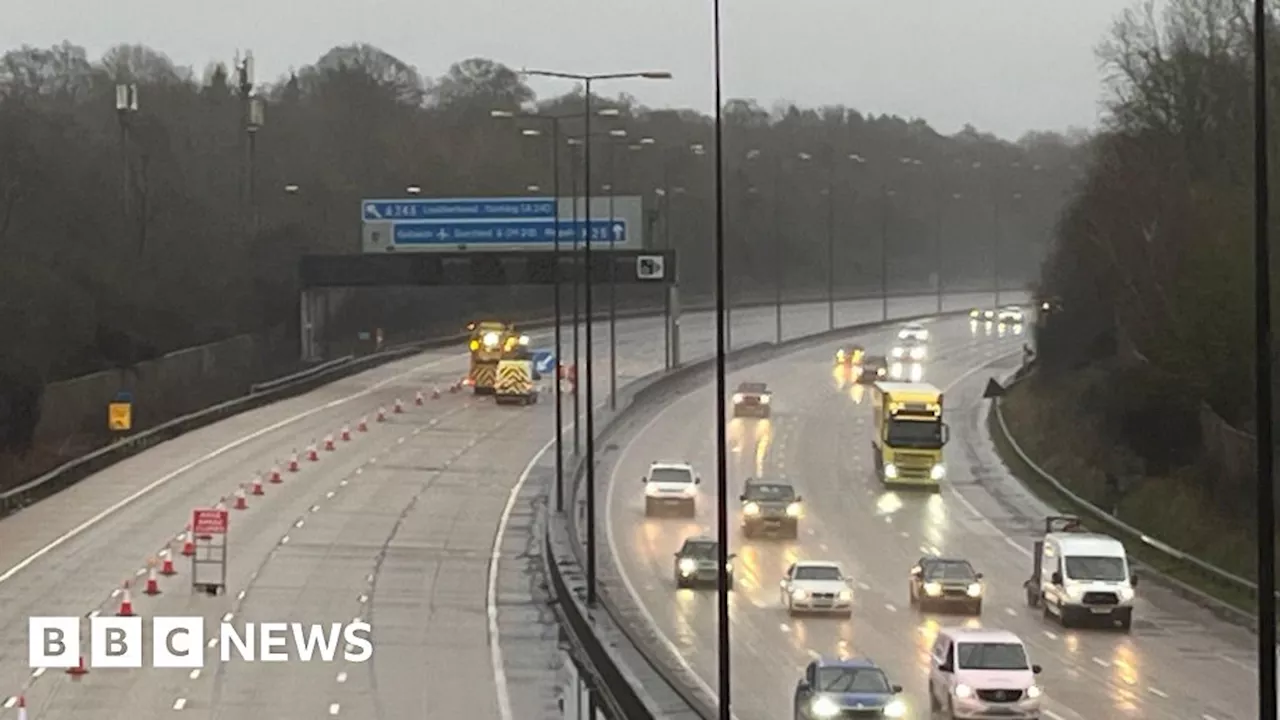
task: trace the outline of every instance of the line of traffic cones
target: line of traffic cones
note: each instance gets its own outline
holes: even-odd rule
[[[432,395],[432,399],[439,399],[441,396],[441,394],[438,386],[433,386]]]
[[[146,583],[144,589],[144,594],[151,596],[160,595],[161,591],[159,587],[156,564],[156,561],[153,557],[148,563],[148,573]]]
[[[248,510],[247,497],[243,484],[235,489],[234,498],[235,498],[233,507],[237,510]]]
[[[78,677],[86,674],[89,672],[82,654],[79,658],[78,665],[67,669],[66,674],[74,677]]]
[[[295,449],[291,456],[287,467],[289,472],[299,472],[299,465],[298,454]]]
[[[393,411],[396,414],[401,414],[405,411],[401,399],[397,398],[394,400]]]
[[[160,552],[161,565],[160,574],[166,577],[176,575],[177,572],[174,566],[173,555],[170,547],[167,547]]]
[[[283,482],[283,479],[280,470],[277,468],[273,468],[270,473],[268,481],[273,484],[279,484]]]
[[[319,457],[316,444],[313,442],[307,449],[307,457],[308,461],[315,462],[319,460]]]
[[[251,494],[255,496],[263,496],[265,493],[263,482],[261,476],[255,476],[252,481],[251,488]]]
[[[193,533],[192,526],[189,522],[183,535],[183,547],[181,552],[184,557],[192,557],[195,553],[195,543]]]
[[[341,430],[340,437],[343,442],[349,442],[351,439],[351,435],[350,431],[349,426],[344,424]]]
[[[358,424],[357,428],[358,432],[368,432],[368,427],[367,416],[361,418]]]
[[[326,435],[324,442],[324,449],[327,451],[332,451],[336,450],[335,442],[332,435]]]
[[[379,407],[376,416],[376,421],[380,423],[386,421],[386,411],[385,407]]]
[[[133,608],[130,584],[126,579],[122,586],[121,602],[118,611],[116,615],[120,617],[131,617],[135,615]]]

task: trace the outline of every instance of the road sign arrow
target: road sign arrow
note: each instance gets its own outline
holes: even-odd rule
[[[365,209],[366,215],[376,219],[380,219],[382,217],[378,211],[376,203],[369,203],[365,205]]]
[[[983,399],[994,399],[1002,396],[1006,393],[1006,389],[999,384],[994,378],[990,378],[983,394]]]
[[[613,231],[614,240],[617,241],[623,240],[625,237],[625,226],[621,224],[615,224],[612,229]]]

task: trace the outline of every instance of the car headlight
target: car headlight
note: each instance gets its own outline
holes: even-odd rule
[[[972,697],[974,693],[973,689],[969,686],[964,684],[957,684],[954,689],[954,695],[958,698],[963,699]]]
[[[825,696],[820,696],[814,700],[811,706],[811,710],[814,715],[819,718],[834,718],[840,711],[840,707],[830,699]]]
[[[1043,693],[1041,688],[1037,685],[1033,685],[1026,689],[1026,697],[1029,699],[1037,699],[1041,697]]]
[[[894,347],[891,354],[895,358],[901,358],[904,354],[904,349],[900,347]]]
[[[894,699],[884,707],[883,716],[887,718],[902,718],[906,717],[906,705],[901,699]]]
[[[970,313],[970,317],[972,318],[976,318],[980,316],[981,315],[981,311],[977,309],[973,309]]]
[[[748,502],[743,508],[745,515],[752,516],[760,514],[760,508],[758,504],[754,502]]]
[[[945,476],[945,466],[940,463],[933,466],[930,471],[930,477],[934,480],[942,480]]]
[[[529,344],[530,340],[529,336],[525,335],[521,335],[518,340],[518,344],[522,346],[526,346]]]
[[[934,582],[928,582],[924,584],[924,590],[927,595],[936,597],[942,594],[942,587],[940,583]]]
[[[683,495],[690,497],[694,496],[697,492],[697,488],[694,484],[690,483],[683,488]]]
[[[921,347],[915,347],[911,349],[910,354],[911,359],[916,360],[923,360],[925,356],[925,348]]]
[[[655,496],[659,494],[659,488],[654,484],[650,483],[645,485],[645,492],[646,496]]]
[[[769,404],[771,400],[771,396],[767,395],[760,396],[760,402],[763,404]]]
[[[485,347],[490,348],[497,346],[499,342],[499,335],[495,332],[487,332],[482,336],[482,340]]]
[[[852,591],[848,589],[839,591],[839,599],[843,601],[850,601],[852,598]]]
[[[792,591],[791,596],[794,600],[803,600],[808,597],[808,592],[803,589],[797,588]]]
[[[679,568],[682,573],[687,575],[692,573],[697,569],[697,565],[696,561],[690,558],[684,558],[679,561]]]
[[[894,362],[890,369],[890,375],[894,377],[900,377],[903,373],[903,365],[899,362]]]
[[[886,478],[896,478],[898,475],[898,470],[893,463],[887,463],[884,467],[884,474]]]
[[[799,517],[802,511],[802,507],[800,503],[796,502],[791,502],[786,509],[786,514],[790,517]]]
[[[733,394],[733,403],[740,404],[743,400],[743,394]]]
[[[977,598],[981,596],[983,592],[983,586],[979,582],[974,582],[969,585],[967,589],[967,593],[969,597]]]
[[[1135,592],[1132,588],[1126,587],[1119,588],[1118,594],[1121,601],[1126,602],[1130,601],[1135,597]]]

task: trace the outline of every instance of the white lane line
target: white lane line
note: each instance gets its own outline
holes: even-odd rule
[[[201,671],[200,669],[193,669],[189,674],[189,679],[194,680],[199,678]]]
[[[267,426],[236,439],[199,457],[160,477],[126,497],[114,503],[48,543],[0,574],[1,585],[38,560],[139,499],[195,468],[252,441],[311,416],[369,395],[384,387],[464,355],[450,355],[415,367],[404,372],[378,382],[354,394],[328,402]]]
[[[327,492],[326,497],[328,499],[332,499],[335,495],[335,491],[331,491]]]
[[[289,535],[286,535],[281,538],[280,544],[286,544],[288,543],[290,539]]]
[[[100,616],[102,610],[95,609],[88,614],[88,618],[94,618]],[[113,597],[116,595],[113,593]]]
[[[214,648],[218,643],[218,638],[211,638],[207,643],[207,648]]]
[[[7,709],[14,707],[17,703],[17,696],[7,697],[2,706],[2,707]]]
[[[1152,686],[1147,689],[1152,694],[1162,698],[1169,698],[1168,694],[1156,687]]]
[[[232,612],[226,612],[222,618],[222,623],[229,623],[233,619],[234,615]]]
[[[1010,616],[1015,616],[1018,614],[1017,613],[1013,608],[1007,607],[1005,609],[1006,614]]]
[[[295,528],[300,528],[304,526],[306,520],[300,519],[299,520],[295,522]]]
[[[340,683],[345,683],[348,676],[347,672],[339,672],[336,678],[336,682]]]
[[[310,507],[309,512],[313,513],[317,512],[320,508],[320,506],[318,505],[314,505]]]
[[[1047,718],[1051,720],[1067,720],[1063,716],[1051,710],[1047,709],[1042,709],[1042,714]]]
[[[340,706],[338,703],[332,703],[329,707],[329,715],[335,716],[339,714]]]
[[[1053,640],[1058,639],[1058,635],[1050,631],[1046,630],[1042,632],[1048,639]]]
[[[365,594],[361,594],[358,599],[359,603],[363,604],[367,603],[369,597]]]
[[[34,670],[31,676],[33,678],[38,678],[42,676],[46,672],[47,668],[42,667]]]
[[[246,595],[247,590],[240,590],[237,595],[237,600],[243,600]]]
[[[180,711],[184,709],[187,703],[186,698],[179,698],[173,703],[172,709],[176,711]]]
[[[897,610],[895,606],[894,605],[890,603],[886,603],[885,606],[886,609],[891,612],[896,612]]]
[[[339,486],[342,487],[346,487],[348,484],[348,480],[344,480],[346,479],[340,481]]]
[[[1091,661],[1095,664],[1101,667],[1107,668],[1111,666],[1111,663],[1095,656],[1091,657]]]
[[[1201,720],[1218,720],[1217,718],[1208,714],[1202,714],[1201,716]]]

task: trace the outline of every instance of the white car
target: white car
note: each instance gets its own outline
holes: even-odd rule
[[[927,345],[918,340],[907,340],[899,343],[891,349],[891,358],[896,361],[908,361],[920,362],[926,359],[927,353]]]
[[[689,463],[677,462],[655,462],[650,465],[647,475],[641,479],[645,486],[645,516],[659,515],[665,510],[674,509],[680,511],[681,516],[695,517],[700,478]]]
[[[890,365],[889,372],[889,380],[897,382],[909,382],[914,383],[923,382],[924,376],[924,368],[922,363],[916,362],[907,362],[895,361]]]
[[[998,629],[945,627],[940,629],[930,655],[929,694],[931,715],[961,720],[998,717],[1013,720],[1038,720],[1045,716],[1041,706],[1042,690],[1036,681],[1042,667],[1030,663],[1025,645],[1018,636],[1010,632]]]
[[[916,340],[922,342],[929,340],[929,332],[921,323],[910,323],[903,326],[898,333],[898,340]]]
[[[804,612],[837,612],[852,616],[853,597],[852,584],[838,563],[823,561],[801,561],[790,566],[780,584],[781,600],[791,616]]]
[[[1019,324],[1023,322],[1024,318],[1022,309],[1016,306],[1007,306],[1000,309],[997,313],[998,322],[1005,324]]]

